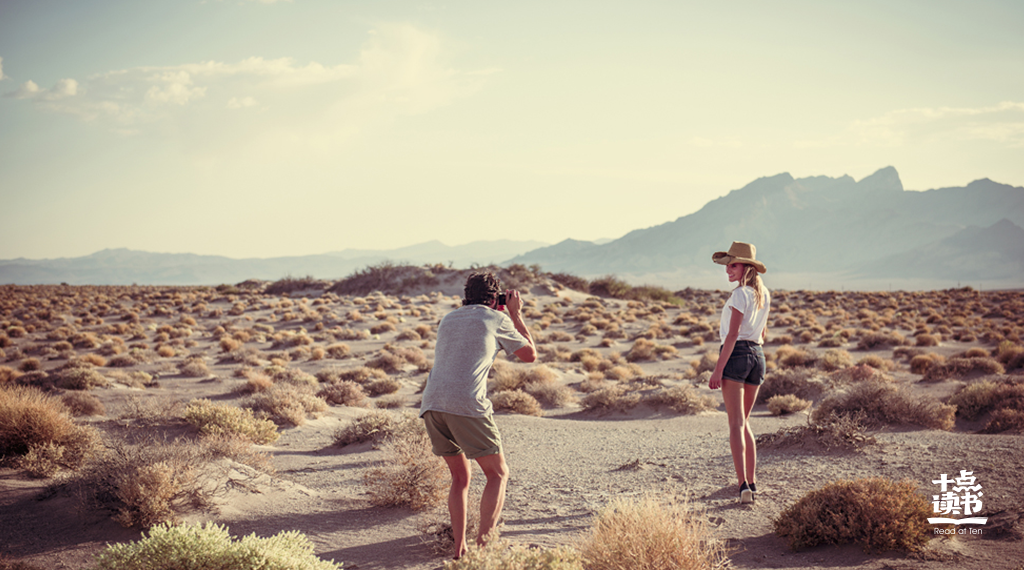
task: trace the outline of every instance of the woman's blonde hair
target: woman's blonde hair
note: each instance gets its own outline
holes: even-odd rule
[[[763,309],[764,305],[766,289],[760,276],[756,268],[752,265],[748,264],[744,264],[744,272],[738,286],[749,286],[754,289],[758,307],[759,309]]]

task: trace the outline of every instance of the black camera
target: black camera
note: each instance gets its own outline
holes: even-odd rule
[[[498,293],[497,305],[501,306],[505,306],[507,303],[507,297],[506,293]]]

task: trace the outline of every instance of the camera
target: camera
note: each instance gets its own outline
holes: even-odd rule
[[[505,293],[499,293],[498,296],[497,301],[497,305],[501,306],[505,306],[507,303],[507,294]]]

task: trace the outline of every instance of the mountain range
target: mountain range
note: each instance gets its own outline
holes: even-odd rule
[[[568,239],[553,246],[535,241],[482,241],[455,247],[433,241],[393,250],[346,250],[311,256],[245,259],[187,254],[158,254],[124,249],[106,250],[84,257],[46,260],[0,260],[0,283],[139,284],[173,285],[235,283],[251,278],[274,280],[290,275],[335,279],[386,260],[419,264],[436,263],[464,267],[474,264],[538,264],[546,271],[571,273],[584,277],[614,274],[631,282],[657,284],[671,288],[696,287],[728,287],[723,269],[710,261],[712,252],[726,250],[733,240],[757,244],[759,258],[770,268],[765,280],[770,287],[794,289],[932,289],[970,285],[981,288],[1020,288],[1024,283],[1024,189],[981,178],[965,186],[919,191],[905,191],[896,170],[888,166],[859,181],[847,176],[794,178],[788,173],[760,178],[709,203],[696,212],[667,223],[633,231],[615,240],[593,242]]]

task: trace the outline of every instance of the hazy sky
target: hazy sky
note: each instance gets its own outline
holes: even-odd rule
[[[982,177],[1021,187],[1024,180],[1024,3],[1018,0],[644,2],[325,0],[260,1],[123,0],[0,0],[0,259],[83,256],[105,248],[260,257],[321,253],[348,248],[388,249],[438,239],[453,246],[481,239],[605,239],[675,219],[759,177],[777,174],[865,177],[881,167],[895,166],[908,190],[963,185]]]

